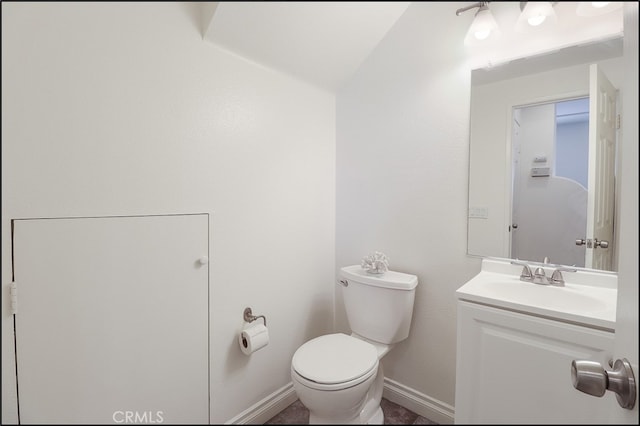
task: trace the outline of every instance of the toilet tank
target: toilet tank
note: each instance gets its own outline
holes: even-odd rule
[[[415,291],[418,281],[415,275],[392,271],[388,271],[381,275],[367,273],[359,264],[340,268],[340,279],[346,313],[351,331],[370,340],[386,344],[393,344],[408,338],[413,310]]]

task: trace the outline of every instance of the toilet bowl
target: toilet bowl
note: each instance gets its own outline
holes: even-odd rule
[[[396,343],[408,338],[417,281],[417,276],[391,271],[381,274],[372,275],[363,270],[359,264],[341,268],[339,281],[341,285],[347,318],[352,331],[351,335],[336,333],[320,336],[306,342],[296,350],[291,363],[292,383],[299,399],[309,410],[309,424],[383,424],[384,418],[380,405],[382,396],[384,376],[381,359]]]
[[[382,393],[383,375],[377,347],[354,336],[338,333],[321,336],[311,340],[300,347],[294,355],[291,367],[291,374],[294,388],[301,402],[309,409],[310,415],[309,424],[358,424],[369,423],[377,413],[380,418],[378,423],[382,423],[382,411],[378,410]],[[365,407],[373,407],[366,411]]]

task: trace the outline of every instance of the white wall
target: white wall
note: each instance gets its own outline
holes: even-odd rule
[[[332,329],[334,267],[335,169],[335,95],[229,54],[202,40],[200,5],[187,3],[2,3],[2,274],[3,292],[2,331],[2,423],[16,422],[12,321],[6,300],[11,274],[11,218],[210,212],[211,393],[211,422],[225,422],[290,381],[290,360],[296,348],[305,341]],[[237,342],[244,307],[267,316],[272,343],[249,358],[240,352]]]
[[[588,159],[588,144],[589,136],[588,121],[584,121],[564,123],[558,122],[556,129],[557,135],[555,165],[555,169],[556,175],[563,176],[574,180],[586,188],[587,187]]]
[[[364,255],[379,249],[389,257],[390,269],[415,274],[419,277],[410,336],[384,358],[385,376],[450,406],[454,403],[456,331],[455,290],[479,271],[480,260],[466,257],[466,227],[470,69],[466,65],[463,44],[439,40],[463,40],[466,29],[456,20],[454,3],[412,3],[350,83],[337,94],[337,182],[336,267],[357,264]],[[336,315],[338,328],[348,331],[343,309],[337,304]]]

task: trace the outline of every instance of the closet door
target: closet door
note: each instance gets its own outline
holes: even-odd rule
[[[208,423],[209,386],[208,367],[208,214],[190,215],[42,219],[15,220],[13,236],[14,278],[17,287],[18,305],[15,321],[19,413],[21,423]]]

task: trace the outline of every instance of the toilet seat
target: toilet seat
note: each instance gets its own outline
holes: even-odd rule
[[[318,337],[303,344],[295,353],[292,360],[292,371],[300,382],[308,387],[321,390],[329,390],[344,389],[359,384],[371,377],[377,372],[379,361],[378,352],[374,346],[369,343],[342,333],[336,333]]]

